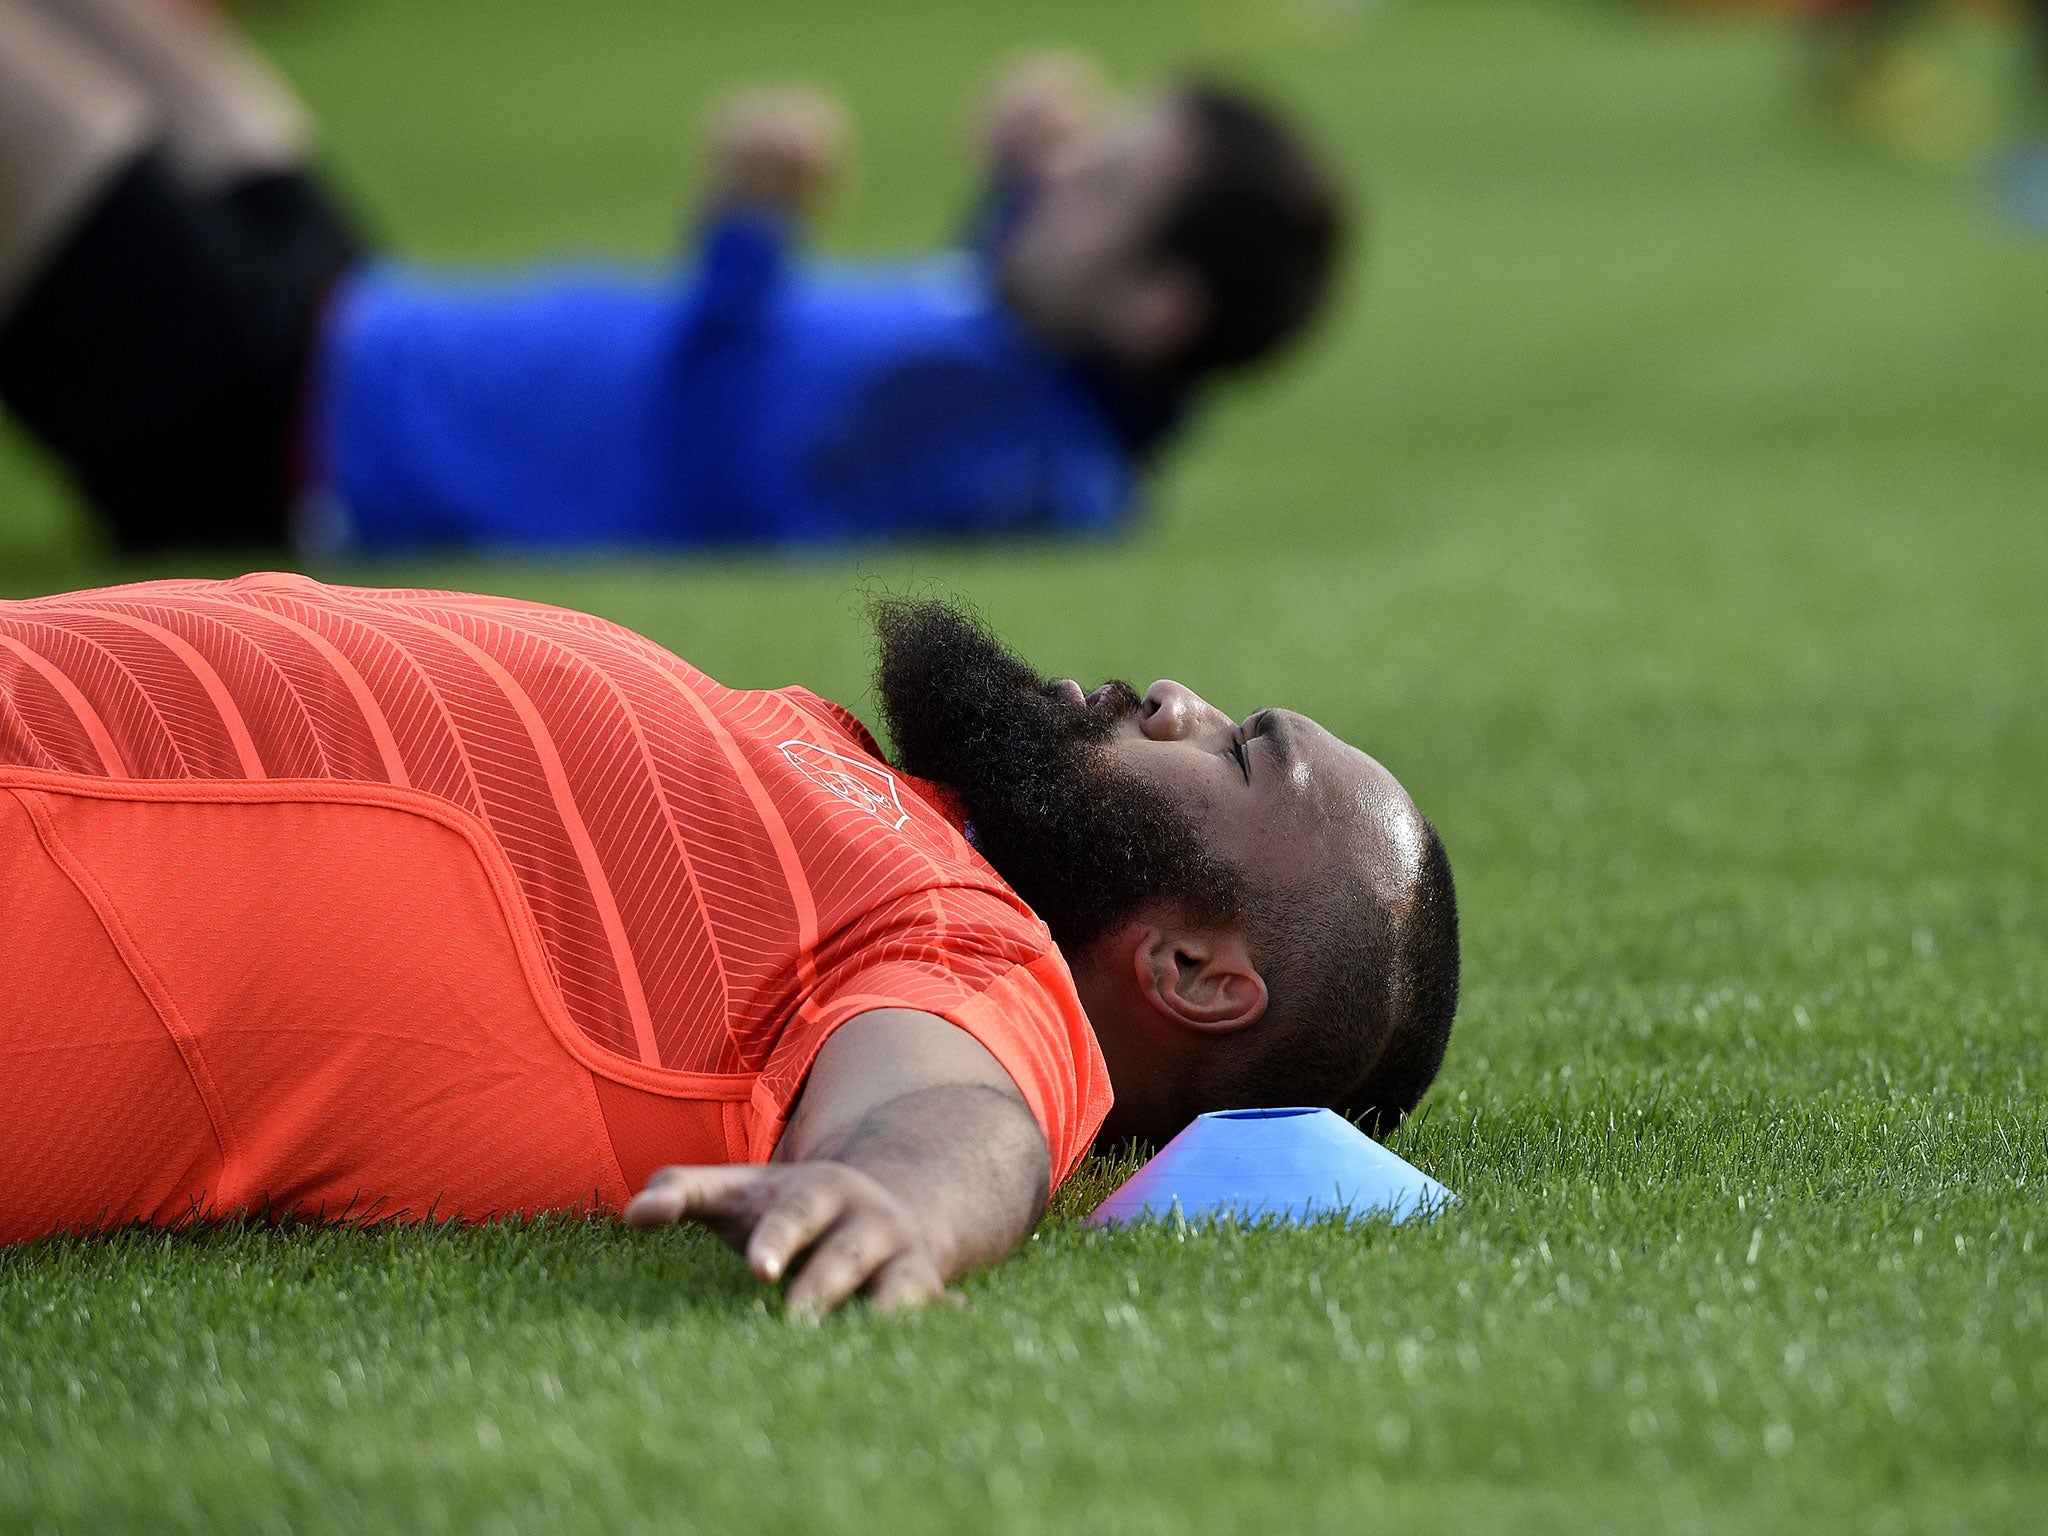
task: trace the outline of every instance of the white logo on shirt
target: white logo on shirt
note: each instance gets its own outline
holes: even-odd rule
[[[911,819],[899,797],[895,777],[872,761],[841,755],[799,738],[778,744],[785,758],[808,778],[842,800],[874,816],[898,831]]]

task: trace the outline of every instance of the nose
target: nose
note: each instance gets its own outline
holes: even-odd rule
[[[1227,730],[1233,724],[1191,689],[1174,680],[1162,679],[1152,684],[1144,694],[1139,726],[1147,737],[1156,741],[1177,741],[1219,726]]]

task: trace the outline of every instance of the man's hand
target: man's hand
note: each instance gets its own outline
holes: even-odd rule
[[[812,215],[825,203],[843,175],[847,156],[848,128],[844,113],[832,98],[814,89],[798,88],[747,91],[726,98],[711,114],[708,133],[708,181],[712,198],[718,203],[771,208]]]
[[[768,1165],[662,1168],[625,1210],[626,1220],[640,1227],[699,1220],[744,1254],[756,1276],[769,1284],[793,1275],[786,1304],[799,1312],[822,1313],[863,1290],[881,1307],[911,1306],[932,1300],[957,1276],[1010,1254],[1044,1213],[1051,1167],[1046,1138],[1016,1085],[992,1055],[969,1034],[939,1017],[904,1008],[862,1013],[836,1030],[820,1051]]]
[[[1078,53],[1049,51],[1024,55],[1006,68],[991,87],[978,112],[979,138],[983,159],[993,174],[1035,181],[1045,176],[1054,161],[1096,121],[1109,94],[1103,75],[1091,59]]]
[[[779,1166],[670,1167],[659,1171],[625,1210],[626,1221],[645,1228],[685,1220],[700,1220],[745,1257],[756,1278],[771,1284],[795,1273],[785,1297],[788,1310],[813,1316],[828,1311],[864,1288],[881,1309],[917,1306],[937,1297],[944,1289],[945,1264],[911,1212],[879,1182],[855,1168],[831,1161]]]

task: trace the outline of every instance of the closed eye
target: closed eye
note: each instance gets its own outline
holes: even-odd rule
[[[1237,759],[1247,784],[1251,783],[1248,745],[1250,740],[1268,737],[1273,714],[1272,710],[1261,710],[1248,717],[1240,728],[1240,732],[1233,744],[1233,754]],[[1286,761],[1285,747],[1279,747],[1282,763]]]
[[[1241,728],[1240,742],[1255,739],[1264,743],[1272,770],[1284,775],[1291,772],[1295,765],[1297,749],[1296,724],[1284,710],[1266,709],[1258,712],[1248,718]]]

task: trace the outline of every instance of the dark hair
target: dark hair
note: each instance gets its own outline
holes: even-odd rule
[[[1382,902],[1354,874],[1311,882],[1268,903],[1255,903],[1247,936],[1269,991],[1269,1022],[1252,1054],[1235,1065],[1227,1090],[1237,1105],[1256,1107],[1314,1103],[1337,1109],[1376,1137],[1392,1131],[1421,1098],[1440,1068],[1455,1015],[1459,990],[1460,952],[1455,891],[1447,855],[1435,828],[1425,821],[1425,849],[1416,880],[1397,902]]]
[[[1343,218],[1338,191],[1309,148],[1267,108],[1239,93],[1196,81],[1180,88],[1175,98],[1193,125],[1196,142],[1195,171],[1160,233],[1160,250],[1165,256],[1188,264],[1206,287],[1211,308],[1206,326],[1180,361],[1179,372],[1191,375],[1245,365],[1271,352],[1303,326],[1322,300],[1342,238]]]

